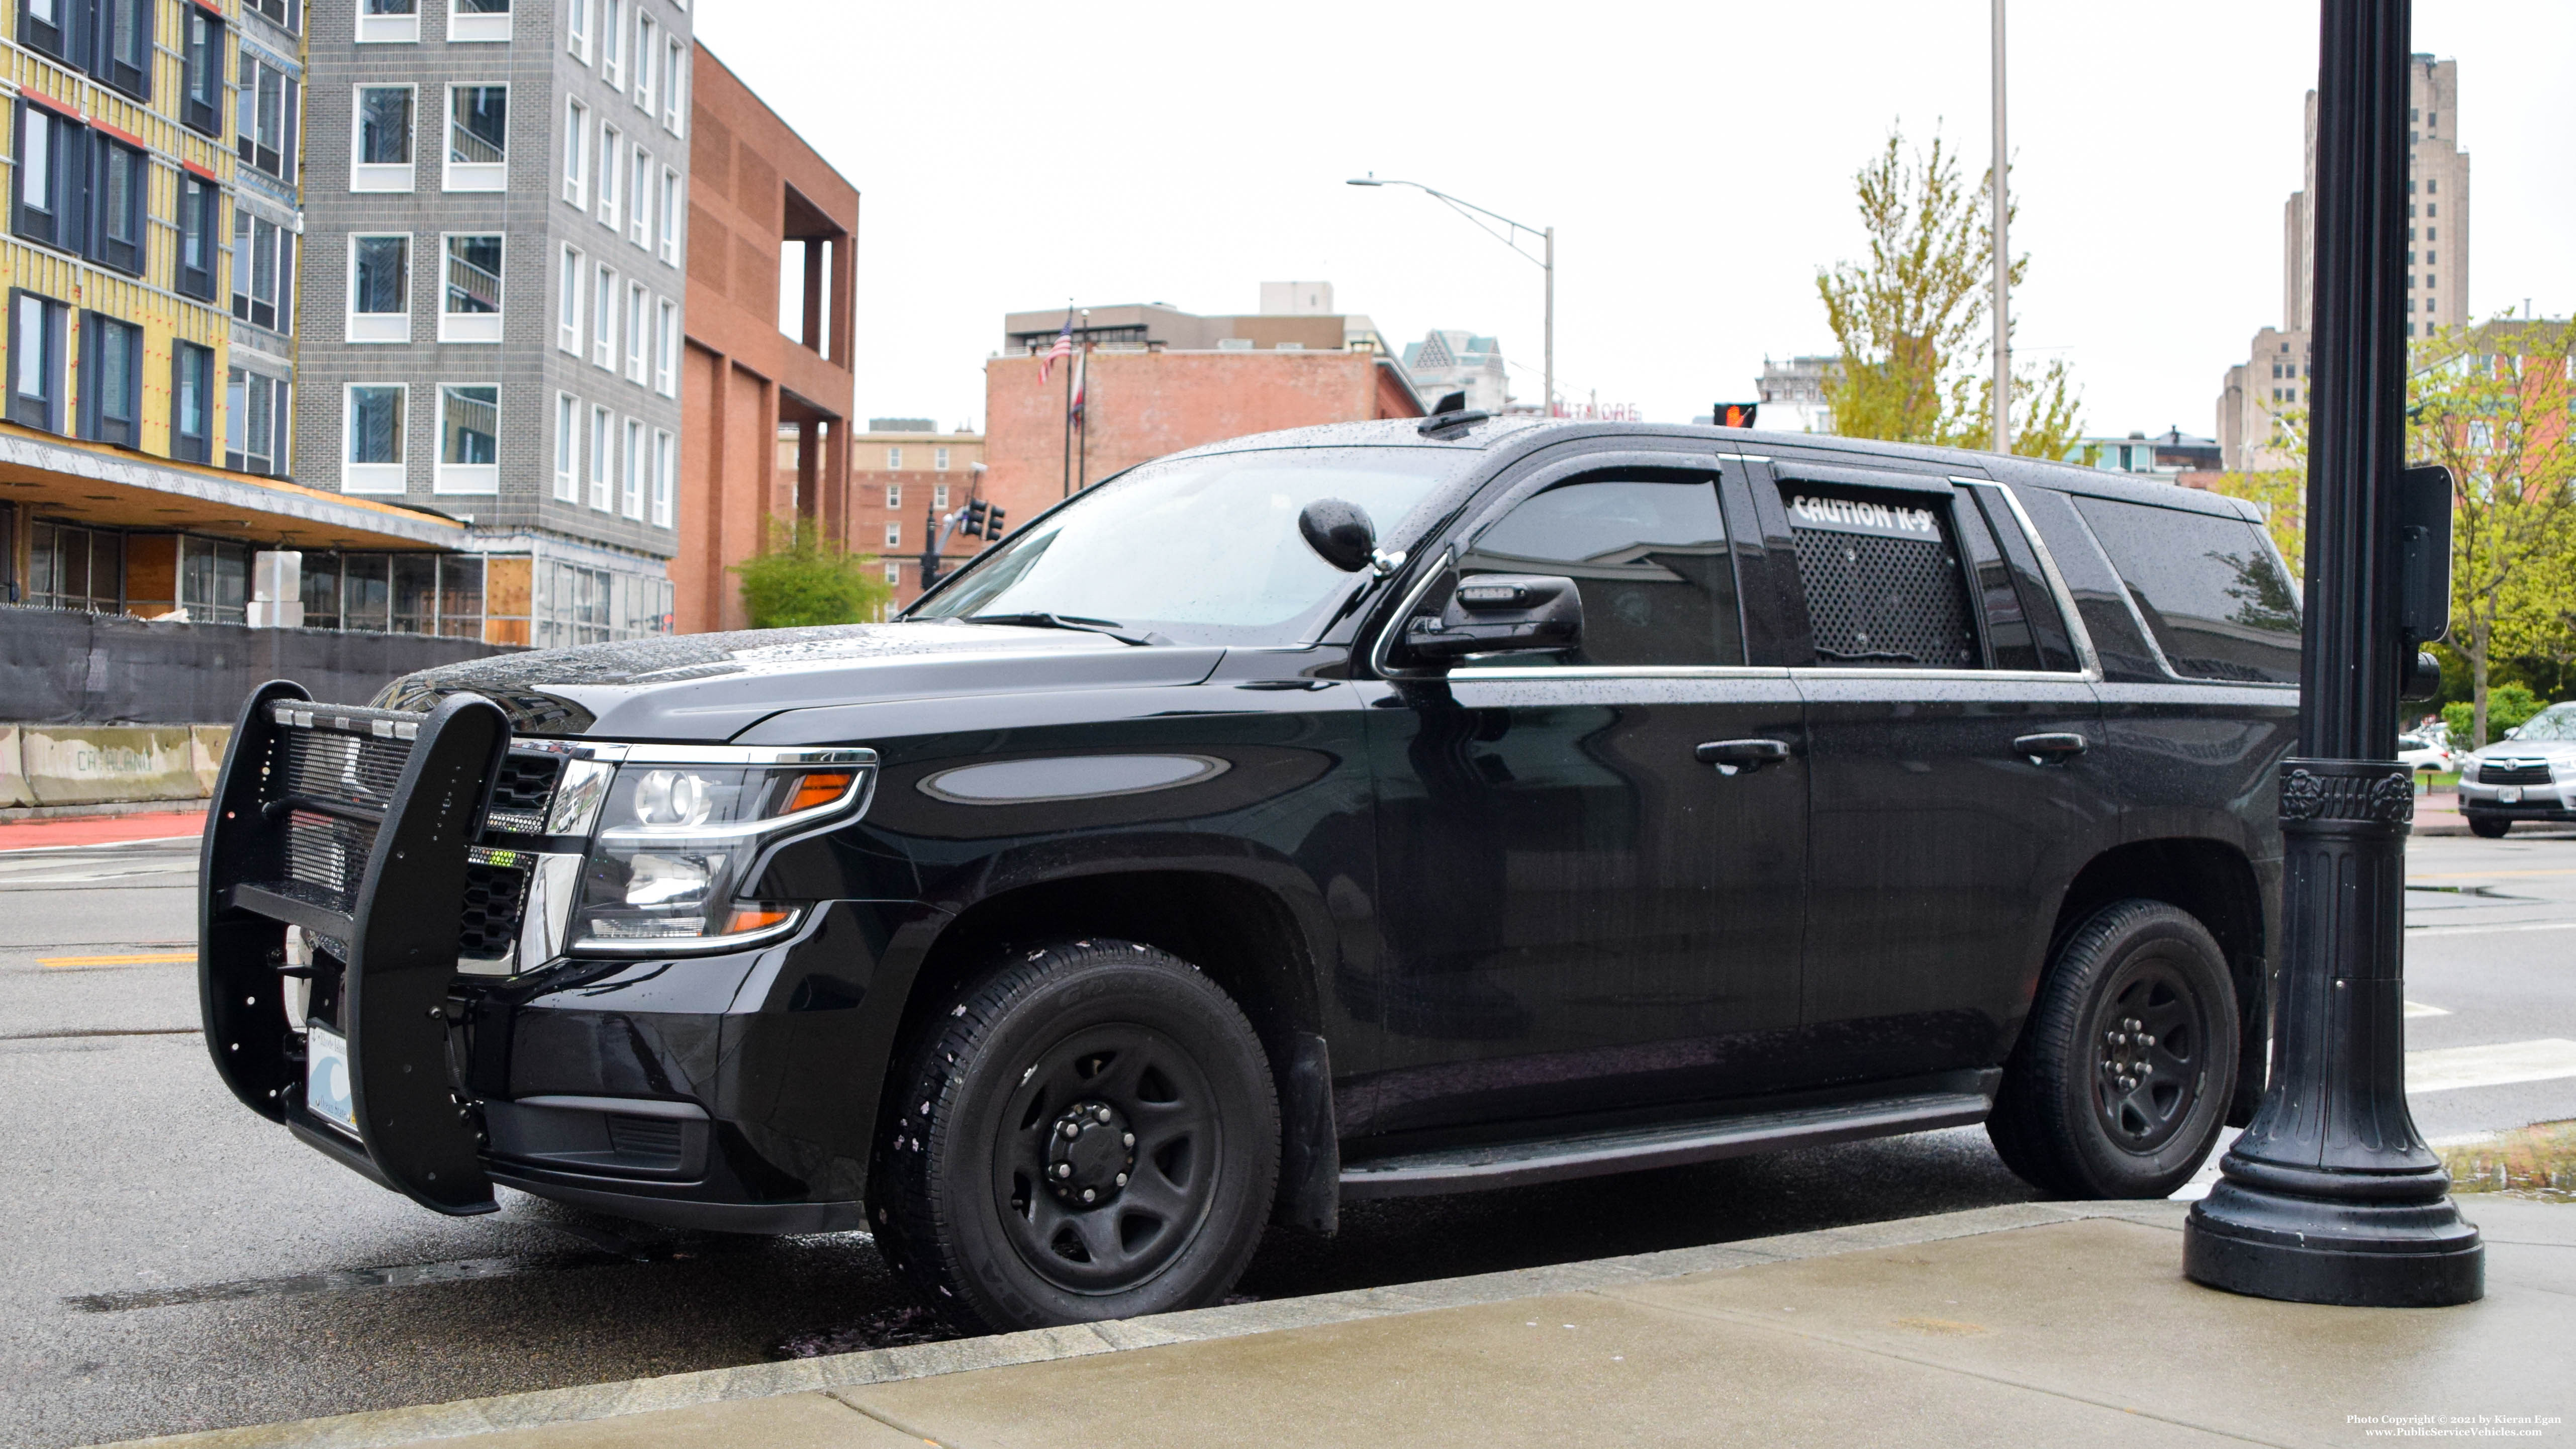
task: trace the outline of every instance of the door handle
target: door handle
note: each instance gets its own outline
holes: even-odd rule
[[[1731,776],[1740,773],[1746,773],[1783,762],[1789,758],[1790,748],[1786,741],[1764,738],[1704,742],[1695,748],[1695,758],[1702,763],[1712,765],[1722,774]]]
[[[2031,759],[2035,764],[2063,764],[2084,753],[2089,743],[2082,734],[2071,732],[2051,732],[2026,735],[2016,738],[2013,743],[2016,752]]]

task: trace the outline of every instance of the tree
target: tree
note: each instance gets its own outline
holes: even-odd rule
[[[743,598],[754,629],[854,623],[876,616],[891,592],[874,570],[875,557],[849,554],[839,543],[826,539],[816,525],[802,520],[792,525],[773,524],[770,549],[728,570],[740,576]]]
[[[1856,202],[1870,246],[1867,264],[1842,262],[1817,274],[1817,285],[1841,351],[1840,366],[1826,393],[1839,434],[1962,447],[1988,446],[1993,414],[1990,292],[1994,246],[1988,195],[1992,172],[1975,194],[1963,189],[1957,163],[1937,133],[1929,151],[1907,154],[1900,131],[1891,131],[1883,150],[1855,174]],[[2062,360],[2038,368],[2016,367],[2010,400],[2015,454],[2062,458],[2080,431],[2078,403]],[[2020,285],[2030,264],[2026,254],[2011,261],[2010,281]]]
[[[2576,539],[2576,506],[2571,506],[2571,481],[2576,481],[2576,440],[2570,440],[2570,326],[2499,322],[2443,332],[2416,345],[2411,362],[2408,457],[2449,467],[2454,484],[2453,645],[2470,665],[2473,746],[2489,742],[2490,666],[2499,655],[2562,651],[2576,622],[2576,569],[2567,556]]]
[[[2307,413],[2303,407],[2280,414],[2277,421],[2280,433],[2273,446],[2288,457],[2290,463],[2281,469],[2222,473],[2211,485],[2212,491],[2254,502],[2262,509],[2272,541],[2295,576],[2305,578],[2305,514],[2307,499]]]

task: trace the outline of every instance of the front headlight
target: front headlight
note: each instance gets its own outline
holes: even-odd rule
[[[600,791],[596,833],[585,865],[583,895],[572,933],[575,948],[608,954],[732,948],[792,929],[804,903],[741,899],[774,848],[789,839],[837,827],[863,815],[874,779],[875,755],[869,750],[632,746]]]

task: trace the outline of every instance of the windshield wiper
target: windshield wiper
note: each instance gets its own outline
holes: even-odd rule
[[[1151,633],[1140,636],[1125,632],[1119,621],[1064,615],[1048,612],[966,615],[961,620],[968,623],[1050,628],[1101,634],[1129,645],[1141,646],[1171,643],[1163,636]]]

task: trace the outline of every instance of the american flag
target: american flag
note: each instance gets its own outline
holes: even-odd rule
[[[1071,319],[1068,318],[1059,337],[1050,351],[1043,358],[1041,372],[1041,384],[1045,383],[1051,375],[1051,371],[1056,362],[1072,356],[1074,343],[1071,334]]]

